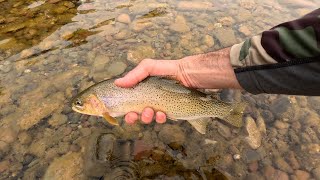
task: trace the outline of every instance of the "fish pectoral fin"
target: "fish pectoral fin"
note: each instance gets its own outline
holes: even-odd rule
[[[246,107],[247,104],[245,102],[241,102],[241,103],[236,104],[234,109],[230,112],[231,113],[222,119],[223,120],[232,125],[239,128],[242,127],[243,123],[243,118],[242,120],[243,114],[243,112]]]
[[[199,133],[204,134],[206,133],[206,129],[209,121],[211,119],[209,118],[203,118],[199,119],[189,120],[188,121]]]
[[[116,120],[118,119],[116,119],[108,114],[109,113],[103,113],[103,116],[105,120],[109,123],[113,125],[119,125],[118,121]]]

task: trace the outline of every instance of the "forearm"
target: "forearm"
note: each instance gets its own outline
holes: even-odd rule
[[[233,46],[230,53],[230,60],[235,72],[237,80],[244,89],[254,94],[263,93],[291,94],[300,95],[320,95],[320,9],[319,9],[297,20],[281,24],[268,31],[263,32],[261,35],[255,36],[242,43]]]

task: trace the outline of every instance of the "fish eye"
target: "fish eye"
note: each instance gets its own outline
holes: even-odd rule
[[[74,104],[79,107],[82,107],[83,105],[82,101],[80,99],[76,99],[75,103]]]

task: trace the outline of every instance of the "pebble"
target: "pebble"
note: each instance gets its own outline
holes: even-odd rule
[[[246,141],[252,149],[256,149],[260,147],[261,145],[261,134],[254,120],[249,116],[247,116],[245,122],[246,122],[245,127],[246,130],[248,134],[247,138],[246,136],[245,139]]]
[[[0,173],[2,173],[8,170],[10,166],[10,162],[7,160],[3,160],[5,161],[1,161],[0,164]]]
[[[312,172],[313,176],[317,179],[315,180],[320,180],[320,166],[317,167],[312,170]]]
[[[235,22],[235,21],[232,17],[228,16],[228,17],[219,18],[218,21],[220,23],[224,26],[230,26],[234,24]]]
[[[126,29],[122,29],[121,31],[114,35],[114,39],[119,40],[123,40],[129,38],[131,34],[130,31],[129,31]]]
[[[145,20],[135,20],[137,21],[133,21],[131,25],[132,30],[135,32],[141,32],[153,26],[154,24],[152,22]]]
[[[242,157],[241,156],[240,154],[237,154],[233,155],[233,157],[234,160],[238,160]]]
[[[144,46],[138,46],[128,50],[127,54],[127,58],[131,63],[136,64],[140,63],[143,59],[150,58],[154,58],[155,56],[155,51],[151,46],[147,45],[142,45]]]
[[[217,122],[217,127],[218,133],[222,136],[227,139],[231,137],[231,132],[229,127],[219,122]]]
[[[279,129],[287,129],[289,126],[289,124],[281,121],[280,120],[276,120],[278,121],[275,121],[274,126]]]
[[[308,172],[301,170],[296,170],[294,173],[298,180],[308,180],[310,178],[310,174]]]
[[[17,137],[17,132],[11,128],[9,127],[7,128],[0,128],[0,139],[1,141],[9,144],[15,141]]]
[[[256,121],[257,125],[257,126],[262,135],[265,135],[266,133],[266,125],[263,118],[260,116],[259,115]]]
[[[280,97],[273,101],[270,107],[271,112],[276,116],[276,118],[280,119],[287,118],[292,118],[293,116],[293,105],[290,100],[286,97]]]
[[[175,22],[172,23],[169,28],[170,28],[170,30],[181,33],[184,33],[190,31],[190,27],[187,24],[187,22],[185,18],[183,17],[185,16],[179,15],[175,18]]]
[[[185,142],[185,134],[179,126],[174,125],[164,124],[158,135],[158,138],[163,142],[166,144],[175,143],[181,144]]]
[[[293,170],[289,164],[281,157],[276,157],[278,158],[275,158],[274,162],[277,167],[281,170],[289,173],[293,173]]]
[[[215,43],[213,37],[209,35],[205,35],[203,39],[203,43],[207,45],[209,48],[213,46],[214,46]]]
[[[21,144],[26,145],[30,144],[32,141],[32,137],[25,131],[21,132],[20,132],[18,136],[18,139]]]
[[[237,43],[237,38],[236,40],[235,34],[232,28],[225,28],[221,27],[223,28],[218,28],[213,30],[213,33],[219,41],[223,47],[227,47],[233,45]]]
[[[255,150],[254,150],[249,149],[245,151],[244,154],[244,159],[246,163],[249,163],[260,160],[261,158],[261,157],[257,151]]]
[[[177,5],[177,9],[179,10],[186,11],[203,11],[212,9],[212,8],[214,5],[210,2],[192,1],[194,2],[188,1],[179,1]]]
[[[127,14],[120,14],[117,18],[118,21],[122,23],[129,24],[131,23],[131,19],[129,15]]]
[[[261,115],[266,123],[268,124],[274,122],[275,119],[273,113],[271,111],[267,110],[263,110],[261,113]]]
[[[256,172],[258,169],[258,162],[256,161],[251,163],[248,165],[248,168],[251,173],[252,172]]]
[[[252,33],[248,27],[244,25],[242,25],[241,27],[240,25],[239,31],[245,35],[246,36],[250,36]]]
[[[7,73],[11,71],[12,67],[11,64],[6,65],[2,64],[0,66],[0,71],[4,72],[2,73]]]
[[[85,179],[85,177],[83,173],[83,167],[84,163],[82,158],[81,153],[72,152],[65,155],[61,157],[57,158],[51,163],[46,172],[43,178],[44,179],[61,179],[62,176],[64,178],[62,179],[74,180],[81,179]]]
[[[53,114],[51,118],[48,121],[48,122],[51,126],[56,127],[66,123],[68,119],[68,117],[67,116],[63,114],[62,114],[57,113]]]
[[[287,158],[290,164],[293,169],[299,169],[300,167],[299,162],[297,160],[293,151],[290,151],[288,154],[288,158]]]
[[[113,77],[119,75],[123,73],[127,67],[127,63],[126,65],[125,63],[120,61],[115,61],[117,62],[113,62],[108,66],[107,71],[110,75],[111,76]]]

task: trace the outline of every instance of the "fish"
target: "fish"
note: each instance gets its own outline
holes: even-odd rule
[[[244,102],[236,103],[230,103],[224,102],[215,97],[211,97],[194,89],[190,89],[183,86],[176,81],[159,77],[149,77],[141,82],[137,85],[131,88],[122,88],[115,85],[113,79],[105,80],[91,86],[80,93],[71,101],[73,110],[79,113],[96,116],[104,117],[106,121],[113,125],[120,125],[116,117],[120,117],[130,112],[134,112],[141,114],[144,108],[149,107],[157,111],[161,111],[165,113],[168,119],[176,121],[179,120],[187,120],[200,134],[205,134],[208,123],[212,118],[218,118],[236,127],[240,128],[242,125],[242,117],[245,106]]]

